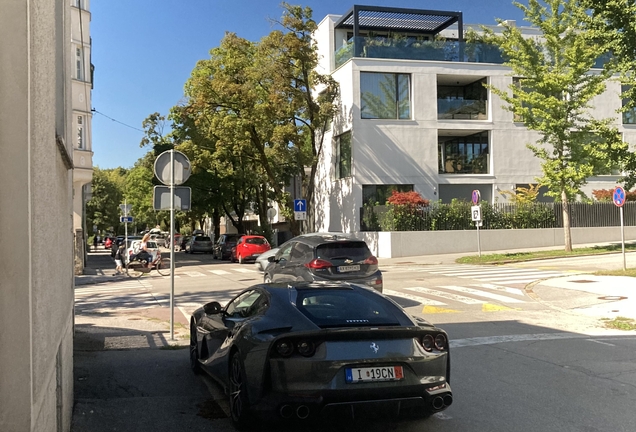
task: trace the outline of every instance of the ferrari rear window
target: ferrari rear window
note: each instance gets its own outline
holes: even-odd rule
[[[296,308],[314,323],[322,328],[346,327],[391,326],[399,325],[398,315],[402,313],[396,306],[389,301],[376,295],[353,290],[315,289],[317,290],[298,290],[296,301]]]

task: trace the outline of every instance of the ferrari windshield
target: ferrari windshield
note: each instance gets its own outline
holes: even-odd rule
[[[390,302],[374,294],[350,289],[320,289],[306,289],[298,290],[296,301],[296,306],[301,313],[321,328],[369,326],[398,326],[400,321],[399,316],[403,314],[397,307]]]

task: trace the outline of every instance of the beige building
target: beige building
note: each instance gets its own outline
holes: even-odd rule
[[[71,59],[72,129],[74,133],[71,137],[73,152],[74,171],[73,176],[73,230],[75,234],[75,274],[82,274],[85,261],[85,249],[87,234],[85,223],[85,206],[92,177],[92,116],[91,91],[93,83],[93,69],[91,61],[91,49],[89,0],[70,0],[71,6]]]
[[[0,432],[53,431],[70,431],[73,400],[73,176],[74,140],[71,99],[71,1],[29,0],[0,0],[0,185],[0,314]]]

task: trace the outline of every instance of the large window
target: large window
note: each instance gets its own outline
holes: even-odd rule
[[[489,155],[488,132],[482,132],[477,134],[461,137],[450,137],[446,136],[438,138],[438,149],[439,173],[446,174],[489,174]]]
[[[361,99],[361,117],[364,119],[411,119],[410,106],[410,74],[379,73],[361,72],[360,77]]]
[[[623,124],[636,124],[636,108],[632,108],[622,113],[622,120]],[[623,93],[630,90],[630,86],[626,85],[622,85],[621,92]],[[622,101],[622,106],[625,107],[630,100],[624,99]]]
[[[396,184],[387,184],[385,185],[363,185],[362,193],[363,195],[363,203],[375,205],[376,202],[380,205],[385,205],[388,198],[392,195],[393,191],[402,192],[410,192],[414,190],[414,186],[411,184],[406,185]]]
[[[345,178],[351,176],[352,153],[351,150],[351,132],[347,132],[336,138],[336,178]]]
[[[487,91],[485,87],[486,79],[484,78],[464,86],[454,85],[437,85],[437,94],[438,119],[460,119],[483,120],[487,119]]]

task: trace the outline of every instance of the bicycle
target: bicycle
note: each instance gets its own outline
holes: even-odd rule
[[[162,276],[170,276],[170,258],[162,258],[161,254],[158,254],[154,261],[149,266],[146,260],[141,261],[136,258],[127,262],[125,267],[125,271],[128,276],[134,278],[138,278],[145,274],[150,273],[154,269]]]

